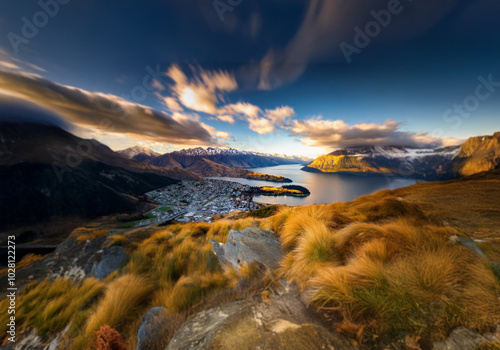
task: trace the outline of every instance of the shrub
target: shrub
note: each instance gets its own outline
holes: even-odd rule
[[[127,350],[127,349],[123,342],[121,335],[114,329],[104,324],[97,333],[97,350]]]

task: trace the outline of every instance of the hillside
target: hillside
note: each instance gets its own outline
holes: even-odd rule
[[[500,221],[500,169],[456,180],[424,183],[392,191],[386,190],[350,202],[298,207],[280,207],[263,216],[261,210],[239,220],[223,219],[212,224],[194,223],[126,230],[79,228],[53,253],[45,257],[31,256],[18,263],[17,276],[19,284],[31,283],[16,296],[18,339],[32,348],[57,347],[92,350],[101,339],[114,339],[126,348],[179,350],[189,348],[233,350],[244,344],[249,350],[270,344],[277,349],[319,350],[326,347],[344,350],[388,349],[497,349],[500,323],[500,238],[498,232]],[[4,314],[0,320],[4,343],[8,315]],[[46,312],[47,305],[53,305],[57,312]],[[2,299],[0,306],[6,307],[10,299]],[[59,270],[51,271],[55,263]]]
[[[462,176],[470,175],[499,168],[500,166],[500,131],[491,136],[486,136],[474,137],[467,140],[461,147],[453,162],[453,170],[455,174]]]
[[[145,205],[137,197],[156,188],[165,187],[178,181],[168,177],[171,172],[120,156],[107,147],[94,140],[81,139],[57,127],[37,124],[0,122],[4,144],[7,144],[10,151],[9,157],[3,157],[0,161],[0,182],[9,186],[2,186],[0,208],[1,231],[33,225],[33,235],[43,234],[35,228],[46,222],[52,222],[58,218],[88,219],[104,215],[127,212],[134,212]]]
[[[270,175],[262,174],[249,170],[238,168],[232,168],[228,166],[214,162],[204,158],[201,158],[193,164],[186,169],[190,171],[205,177],[211,177],[209,176],[220,177],[232,177],[249,179],[270,181],[277,182],[292,182],[292,180],[279,176]]]
[[[146,162],[154,158],[161,156],[161,154],[146,148],[138,146],[135,146],[130,148],[116,152],[128,158],[132,158],[137,160],[141,162]]]
[[[409,149],[402,147],[372,147],[368,146],[345,148],[317,158],[302,170],[335,173],[368,174],[400,175],[429,180],[443,180],[470,175],[498,168],[500,164],[500,133],[496,133],[492,136],[472,137],[459,147],[452,147],[430,150]]]

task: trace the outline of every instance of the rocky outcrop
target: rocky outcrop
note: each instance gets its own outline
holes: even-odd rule
[[[228,263],[237,270],[240,264],[257,261],[267,266],[271,269],[278,269],[278,264],[282,257],[281,246],[279,239],[273,232],[264,230],[256,227],[248,227],[241,231],[231,230],[229,233],[225,244],[213,241],[211,241],[214,247],[214,252],[222,263]]]
[[[197,315],[181,327],[168,345],[167,350],[194,349],[243,350],[247,349],[276,350],[286,350],[290,349],[301,350],[329,349],[342,350],[352,350],[356,349],[342,336],[329,330],[318,321],[302,302],[296,289],[287,285],[277,293],[273,295],[268,302],[263,302],[256,299],[245,301],[238,301],[227,305],[206,310]]]

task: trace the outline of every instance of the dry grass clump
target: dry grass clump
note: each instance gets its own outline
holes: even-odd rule
[[[76,238],[77,241],[82,242],[89,240],[92,240],[106,235],[109,234],[109,230],[91,230],[79,235]]]
[[[44,256],[31,253],[27,253],[19,262],[16,263],[16,269],[20,270],[19,269],[27,267],[40,260],[44,258]],[[7,274],[9,269],[5,268],[0,270],[0,275],[5,274]]]
[[[29,327],[34,327],[41,336],[51,333],[52,334],[62,331],[69,322],[84,322],[86,315],[86,310],[97,298],[102,292],[105,284],[93,278],[86,279],[81,283],[77,283],[71,280],[64,278],[59,278],[52,282],[46,280],[39,283],[34,282],[24,287],[21,293],[17,296],[16,303],[16,321],[19,333],[22,329]],[[10,316],[6,311],[0,317],[1,322],[0,327],[2,334],[6,334],[6,326],[9,321]],[[3,310],[7,310],[9,303],[9,299],[4,299],[0,303]]]
[[[386,341],[391,341],[413,335],[424,336],[436,339],[442,338],[455,327],[463,326],[480,331],[487,330],[500,320],[500,304],[498,298],[498,283],[490,267],[470,250],[452,243],[447,239],[451,233],[458,233],[452,229],[427,225],[413,226],[410,220],[400,219],[389,224],[377,226],[373,224],[353,224],[334,234],[344,261],[342,267],[331,264],[327,268],[317,269],[307,285],[311,290],[311,303],[328,312],[339,330],[348,330],[362,341],[370,341],[374,335]]]
[[[474,350],[500,350],[500,342],[492,341],[486,341],[488,342],[484,342],[475,347]]]
[[[103,325],[107,325],[123,332],[127,330],[129,323],[140,318],[144,310],[147,306],[153,290],[153,283],[142,277],[128,274],[120,277],[110,283],[107,288],[103,297],[98,304],[96,309],[89,318],[85,326],[84,337],[91,341],[96,333]]]
[[[288,216],[285,222],[280,227],[280,231],[275,231],[280,235],[283,246],[285,250],[291,250],[296,246],[298,238],[301,235],[306,231],[308,225],[314,221],[321,222],[327,225],[333,220],[333,212],[330,206],[326,205],[315,205],[296,208],[292,215]]]
[[[327,266],[339,264],[339,257],[336,250],[336,241],[332,231],[328,227],[325,222],[315,220],[314,218],[306,218],[301,224],[303,231],[297,236],[294,250],[288,253],[282,265],[282,269],[285,276],[290,280],[297,282],[300,286],[305,287],[309,278],[314,275],[317,270]]]

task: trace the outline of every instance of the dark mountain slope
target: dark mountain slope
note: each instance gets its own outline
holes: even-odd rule
[[[0,122],[0,127],[4,152],[0,160],[0,181],[2,185],[0,193],[0,230],[43,222],[62,217],[92,218],[109,214],[135,211],[142,205],[137,196],[154,189],[167,186],[178,181],[164,175],[166,171],[137,161],[124,158],[107,147],[94,140],[81,139],[57,127],[37,124]]]

